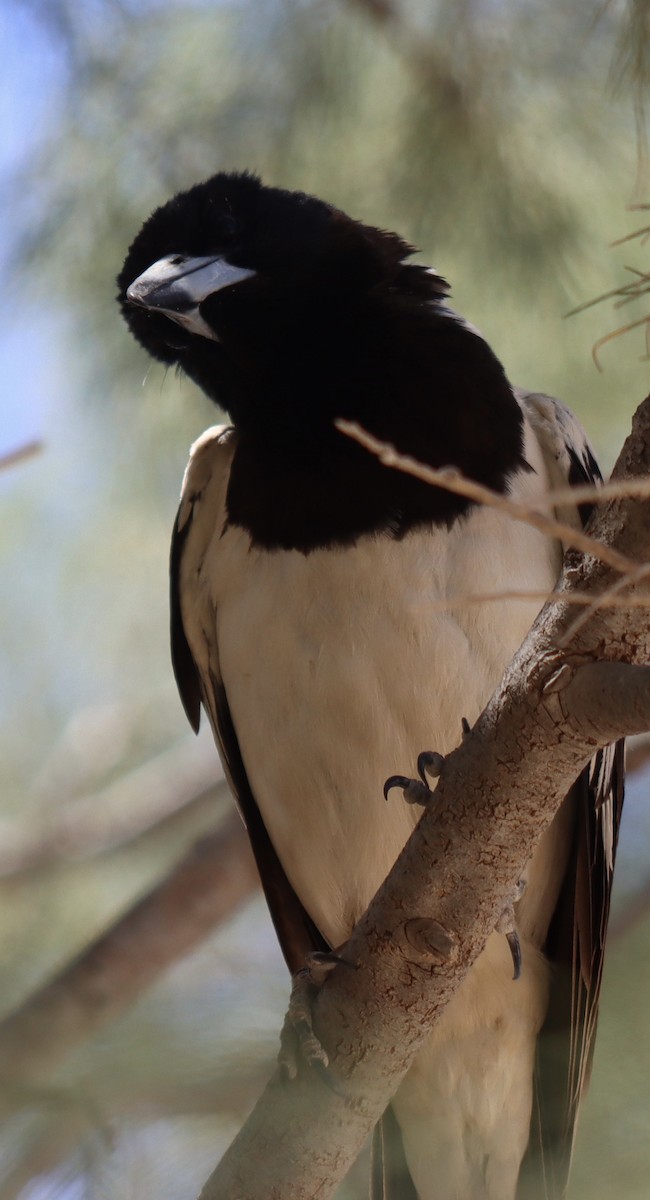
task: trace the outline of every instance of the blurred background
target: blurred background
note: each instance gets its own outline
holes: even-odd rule
[[[218,169],[255,169],[270,183],[313,191],[368,222],[399,230],[452,282],[455,305],[485,333],[515,383],[562,396],[580,414],[609,470],[649,381],[643,295],[617,310],[612,299],[568,318],[567,311],[627,284],[642,293],[643,240],[611,246],[648,222],[629,207],[649,199],[643,149],[643,88],[648,76],[648,0],[229,0],[5,0],[0,11],[2,125],[0,129],[2,422],[0,426],[3,668],[1,741],[3,781],[0,817],[0,1004],[0,1200],[93,1197],[170,1200],[194,1196],[263,1085],[275,1053],[289,986],[209,736],[189,734],[172,679],[168,652],[167,547],[189,443],[219,416],[187,381],[152,364],[127,335],[114,302],[114,280],[130,241],[153,206]],[[593,1084],[581,1126],[571,1197],[646,1199],[650,1169],[650,817],[645,745],[635,745]],[[340,1197],[366,1195],[361,1166]],[[596,345],[625,324],[630,332]]]

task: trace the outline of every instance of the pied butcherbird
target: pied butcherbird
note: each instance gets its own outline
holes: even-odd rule
[[[230,417],[231,425],[211,428],[193,445],[174,531],[171,562],[173,660],[181,698],[195,730],[203,706],[248,830],[280,942],[291,971],[299,971],[310,951],[342,946],[388,872],[418,819],[418,810],[381,792],[388,775],[411,775],[419,752],[432,744],[443,755],[458,743],[463,719],[476,720],[559,576],[563,547],[536,529],[388,467],[337,428],[337,418],[352,420],[397,450],[435,468],[452,464],[465,475],[530,507],[543,507],[550,486],[600,477],[582,429],[563,404],[513,388],[485,339],[449,306],[447,283],[435,272],[412,261],[413,249],[398,235],[365,225],[315,197],[264,186],[254,175],[221,173],[175,197],[151,215],[131,245],[118,281],[121,309],[133,335],[155,359],[180,367]],[[620,749],[600,752],[577,781],[524,871],[526,889],[516,908],[524,965],[516,983],[506,939],[495,931],[392,1100],[392,1124],[400,1135],[407,1172],[397,1181],[387,1159],[382,1194],[431,1200],[513,1200],[526,1151],[543,1153],[547,1195],[563,1194],[577,1109],[591,1058],[622,788]],[[531,597],[468,605],[473,593],[531,593]],[[563,519],[579,523],[578,510],[566,508]]]

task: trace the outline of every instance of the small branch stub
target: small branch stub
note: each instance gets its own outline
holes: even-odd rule
[[[568,685],[574,674],[574,668],[567,662],[563,662],[547,679],[543,685],[542,691],[544,695],[548,695],[556,693],[562,690]]]
[[[435,963],[453,962],[457,955],[458,949],[456,937],[436,920],[421,918],[414,918],[407,921],[404,925],[404,935],[407,942],[418,954]]]

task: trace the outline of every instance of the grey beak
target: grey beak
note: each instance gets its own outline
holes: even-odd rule
[[[162,313],[194,333],[218,341],[217,335],[204,320],[199,311],[199,304],[210,295],[254,276],[255,272],[249,269],[232,265],[220,256],[204,257],[193,257],[178,255],[170,255],[155,262],[129,285],[126,294],[128,302]]]

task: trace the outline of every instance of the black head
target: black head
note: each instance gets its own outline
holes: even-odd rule
[[[151,215],[132,244],[118,279],[119,303],[131,332],[152,356],[168,364],[178,364],[236,420],[245,418],[251,392],[275,390],[278,374],[283,376],[281,390],[292,390],[292,374],[298,380],[309,364],[310,375],[325,369],[334,342],[340,356],[351,329],[360,330],[360,306],[404,289],[416,304],[446,294],[445,282],[423,268],[405,263],[414,250],[397,235],[363,225],[323,201],[305,194],[266,187],[254,175],[221,173],[175,197]]]
[[[220,174],[172,199],[149,218],[131,246],[119,279],[119,302],[132,333],[155,358],[179,366],[230,415],[239,432],[227,493],[228,520],[247,529],[256,544],[310,550],[317,545],[349,543],[362,533],[390,530],[395,537],[424,522],[450,522],[466,510],[468,502],[388,468],[337,430],[336,417],[349,417],[404,452],[436,467],[454,462],[464,473],[503,490],[509,473],[522,463],[521,414],[503,370],[487,344],[446,306],[447,285],[436,273],[408,262],[413,250],[400,236],[359,223],[325,202],[305,194],[266,187],[252,174]]]

